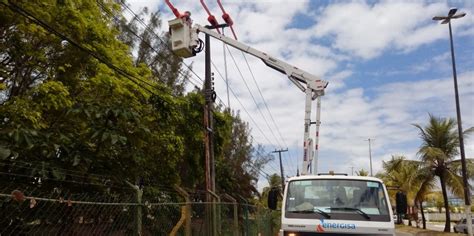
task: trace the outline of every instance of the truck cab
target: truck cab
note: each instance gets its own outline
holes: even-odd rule
[[[306,176],[293,177],[288,180],[283,196],[281,215],[281,225],[280,236],[286,236],[319,235],[365,235],[369,236],[382,235],[394,235],[395,229],[392,210],[385,185],[380,179],[372,177],[360,176],[324,175],[315,176],[308,175]]]

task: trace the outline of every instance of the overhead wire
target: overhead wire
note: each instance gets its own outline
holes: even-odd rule
[[[126,5],[126,4],[122,3],[120,4],[125,7],[134,15],[134,19],[135,19],[145,26],[145,30],[149,32],[153,32],[154,37],[161,41],[162,45],[166,45],[165,46],[166,49],[171,50],[168,46],[166,42],[159,36],[155,34],[152,30],[150,30],[148,25],[140,19],[140,17],[134,12]],[[123,28],[124,28],[131,33],[140,40],[140,42],[144,43],[145,45],[146,46],[157,54],[161,53],[151,45],[151,43],[146,40],[136,32],[131,29],[128,25],[124,25]],[[110,16],[113,17],[116,22],[120,22],[120,19],[106,6],[98,0],[96,1],[102,9],[104,11]],[[179,70],[178,69],[178,73],[185,79],[189,79],[187,81],[196,86],[200,82],[196,83],[192,81],[191,80],[192,76],[188,77],[183,71]],[[204,81],[193,71],[191,67],[186,65],[193,74],[202,82]],[[154,62],[150,63],[153,64]]]
[[[183,76],[183,77],[188,79],[188,82],[195,86],[196,88],[203,87],[203,81],[192,68],[183,62],[182,62],[198,79],[199,80],[196,79],[192,76],[187,77],[184,73],[186,73],[180,70],[177,72]],[[150,42],[147,41],[141,36],[136,32],[131,29],[127,26],[125,24],[124,28],[125,28],[136,37],[140,39],[140,43],[141,42],[145,43],[146,46],[156,53],[159,54],[160,52],[152,46]],[[138,15],[129,8],[126,4],[122,4],[122,6],[126,7],[134,16],[137,21],[139,21],[144,26],[146,30],[149,30],[149,26],[142,20],[140,19]],[[117,21],[119,21],[119,19],[103,4],[98,0],[97,1],[97,2],[106,13]],[[161,37],[157,35],[152,31],[149,32],[153,32],[154,36],[162,42],[162,44],[166,44],[162,39]],[[220,104],[224,104],[221,98],[219,96]],[[165,46],[168,50],[172,50],[169,47]]]
[[[144,29],[153,35],[159,40],[160,40],[165,47],[172,52],[172,50],[169,46],[161,37],[162,36],[157,35],[154,31],[150,29],[149,25],[148,25],[122,0],[120,0],[119,3],[122,6],[129,11],[140,24],[146,28]],[[205,81],[193,70],[191,66],[182,61],[182,65],[183,63],[197,78],[203,82]]]
[[[246,87],[250,94],[253,101],[256,106],[257,109],[264,120],[265,123],[269,129],[272,135],[275,139],[276,140],[278,145],[281,149],[281,145],[279,141],[274,134],[271,127],[269,126],[268,122],[262,112],[258,104],[245,79],[233,55],[228,47],[226,46],[227,49],[233,61],[235,66],[241,77]]]
[[[162,89],[157,87],[149,82],[142,79],[116,66],[109,61],[101,57],[91,49],[86,48],[55,29],[52,26],[36,17],[34,15],[23,8],[15,4],[10,2],[9,4],[2,2],[0,4],[4,5],[28,19],[34,23],[42,27],[49,32],[66,41],[75,47],[88,54],[111,69],[115,71],[144,90],[149,93],[156,96],[156,98],[164,102],[167,102],[152,90],[143,86],[143,83],[151,88],[160,90]],[[203,124],[198,122],[197,120],[192,120],[203,130],[208,130]],[[174,94],[168,93],[171,96],[176,97]],[[162,90],[163,92],[167,93],[167,92]],[[142,84],[138,82],[139,80]]]
[[[280,131],[279,127],[276,123],[274,118],[267,104],[266,100],[263,95],[261,90],[260,87],[257,82],[254,74],[252,69],[251,68],[246,56],[245,53],[241,52],[244,59],[248,68],[252,78],[256,86],[261,98],[270,117],[273,124],[276,129],[279,136],[284,145],[288,148],[288,146],[285,141]],[[288,153],[291,159],[293,160],[293,156],[291,155],[292,151],[288,151]],[[288,167],[292,167],[293,166],[288,164],[288,161],[285,157],[284,161],[285,160]],[[296,172],[296,169],[292,169],[293,172]],[[297,161],[293,162],[297,165]]]
[[[260,127],[253,118],[253,117],[247,110],[234,91],[230,86],[229,88],[232,94],[236,99],[237,101],[253,123],[259,132],[260,132],[267,142],[274,146],[272,143],[265,134]],[[225,80],[221,73],[213,61],[211,61],[211,63],[222,80],[226,81]],[[279,168],[275,168],[274,164],[273,167],[272,165],[273,168],[277,173]]]
[[[169,46],[162,38],[162,37],[157,34],[151,29],[149,25],[140,18],[137,13],[136,13],[122,0],[118,3],[122,6],[129,12],[133,15],[133,19],[135,19],[143,26],[146,31],[150,33],[163,44],[165,48],[171,52],[173,52],[171,48]],[[194,77],[192,76],[189,77],[188,80],[190,83],[197,87],[200,87],[196,84],[202,85],[200,86],[203,87],[204,81],[192,68],[191,66],[182,61],[181,63],[187,68],[191,71],[191,72],[197,79],[201,81],[201,82],[196,83],[190,80]],[[221,98],[217,95],[217,97],[219,100],[219,104],[224,107],[227,107]],[[186,78],[186,77],[181,70],[180,73],[181,75]],[[124,26],[128,28],[130,27],[126,26]],[[136,35],[138,34],[133,34]]]
[[[252,98],[253,101],[256,106],[266,125],[274,139],[276,140],[280,150],[281,148],[282,150],[282,146],[278,139],[274,133],[267,120],[260,108],[249,86],[244,77],[242,72],[239,67],[232,53],[229,48],[229,47],[226,46],[227,49],[231,58],[245,85]],[[287,158],[284,158],[285,164],[288,168],[290,168],[293,166],[289,164]],[[274,146],[276,150],[276,146],[274,144]]]
[[[145,90],[152,94],[154,94],[150,89],[140,86],[137,80],[152,87],[153,85],[130,73],[116,66],[105,59],[99,56],[92,50],[84,47],[85,46],[80,45],[55,29],[51,26],[43,21],[39,19],[29,12],[15,4],[11,2],[8,3],[0,2],[0,4],[4,5],[15,11],[20,14],[26,18],[39,25],[48,31],[54,34],[60,38],[66,41],[82,51],[90,55],[99,61],[134,83]]]
[[[150,83],[132,74],[131,73],[116,66],[112,63],[103,58],[96,54],[93,50],[86,48],[78,43],[77,43],[65,35],[58,31],[48,24],[39,19],[29,12],[15,4],[10,2],[9,4],[3,3],[5,2],[0,2],[0,4],[4,5],[28,19],[34,23],[39,25],[51,33],[68,42],[72,45],[90,55],[99,61],[134,83],[141,88],[154,95],[158,95],[151,90],[142,86],[137,80],[151,87],[152,88],[156,89],[156,87]],[[199,79],[201,77],[197,76]],[[201,127],[204,129],[206,127]],[[223,104],[222,99],[221,102]]]

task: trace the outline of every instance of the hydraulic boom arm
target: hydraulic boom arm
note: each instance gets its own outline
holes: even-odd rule
[[[312,101],[318,97],[324,95],[324,89],[329,85],[327,81],[322,80],[318,77],[285,62],[244,44],[238,41],[215,32],[210,29],[196,24],[193,28],[191,23],[183,18],[178,18],[169,21],[171,36],[172,49],[178,56],[187,57],[195,56],[199,44],[197,34],[201,32],[210,36],[246,53],[250,54],[260,59],[268,66],[284,74],[302,91],[306,93],[305,106],[304,143],[303,170],[301,174],[305,175],[310,168],[313,155],[312,140],[309,136],[310,126],[311,122],[310,118]]]
[[[324,90],[328,84],[328,82],[322,80],[318,77],[313,75],[287,63],[276,58],[272,57],[265,53],[244,44],[238,41],[233,39],[217,33],[200,25],[196,24],[193,28],[195,31],[204,33],[229,45],[237,49],[252,55],[256,57],[261,59],[266,65],[282,73],[287,75],[290,80],[300,89],[304,92],[308,88],[314,92],[313,99],[324,94]],[[306,83],[306,86],[302,85]]]

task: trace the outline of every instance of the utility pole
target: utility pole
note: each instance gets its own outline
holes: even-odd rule
[[[271,153],[279,153],[280,170],[281,172],[281,181],[282,191],[284,191],[284,172],[282,163],[281,154],[282,152],[286,152],[289,150],[287,149],[279,149],[281,150],[276,150]]]
[[[369,142],[369,151],[370,167],[370,176],[373,176],[372,168],[372,164],[371,149],[371,141],[375,139],[368,138],[370,139],[365,140]]]
[[[213,162],[212,158],[213,154],[212,143],[212,139],[213,134],[212,127],[212,89],[210,61],[210,38],[206,34],[205,41],[205,74],[204,93],[205,97],[204,118],[204,126],[206,127],[205,136],[205,173],[206,189],[213,191],[213,185],[212,166]]]
[[[205,37],[205,77],[204,88],[205,102],[206,102],[204,110],[204,126],[206,127],[205,136],[205,170],[206,192],[210,191],[215,192],[215,168],[213,136],[213,115],[212,117],[213,106],[216,96],[213,86],[213,74],[211,71],[211,57],[210,38],[207,34]],[[206,207],[206,219],[208,223],[208,234],[214,235],[216,227],[214,205]],[[214,198],[207,194],[206,200],[209,204],[209,202],[214,202]]]
[[[351,174],[353,177],[354,174],[354,170],[353,172],[354,168],[355,167],[351,166]]]

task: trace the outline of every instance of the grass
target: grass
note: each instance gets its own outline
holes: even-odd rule
[[[405,225],[396,225],[396,230],[399,232],[410,233],[414,235],[422,236],[426,235],[435,236],[459,236],[462,234],[450,233],[440,232],[436,231],[428,230],[423,229],[409,226]]]

